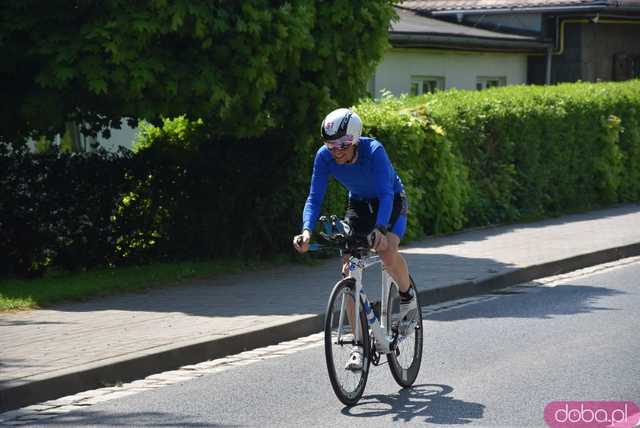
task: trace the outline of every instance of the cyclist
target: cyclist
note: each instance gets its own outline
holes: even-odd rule
[[[417,304],[410,288],[410,279],[406,261],[399,252],[399,243],[406,229],[408,204],[401,180],[395,171],[381,143],[372,138],[362,137],[362,121],[356,113],[346,108],[340,108],[329,113],[322,122],[321,135],[325,144],[318,149],[315,157],[309,195],[304,206],[302,232],[294,237],[293,244],[296,250],[301,253],[308,251],[311,235],[318,217],[330,175],[338,180],[349,192],[348,206],[345,219],[357,235],[375,234],[373,247],[380,256],[386,270],[398,285],[400,294],[400,320],[411,323],[417,319]],[[363,362],[363,351],[361,346],[355,345],[352,350],[345,370],[361,370]],[[348,273],[348,256],[344,256],[342,270],[343,276]]]

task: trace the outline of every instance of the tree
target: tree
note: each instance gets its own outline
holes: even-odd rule
[[[282,128],[306,129],[331,106],[353,104],[364,92],[367,80],[373,73],[387,43],[388,24],[394,15],[393,0],[366,0],[226,1],[154,0],[140,1],[118,0],[16,0],[0,2],[0,90],[2,94],[0,141],[17,142],[29,137],[60,133],[69,121],[83,124],[83,133],[92,134],[119,125],[122,118],[144,119],[157,124],[161,118],[184,114],[191,119],[203,118],[214,135],[243,138],[262,135],[265,131]]]

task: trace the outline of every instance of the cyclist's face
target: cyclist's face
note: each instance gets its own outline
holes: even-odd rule
[[[342,164],[346,163],[352,159],[354,155],[357,145],[353,143],[352,138],[341,138],[343,139],[332,141],[326,141],[325,144],[331,153],[333,158],[338,164]]]
[[[343,164],[347,163],[353,159],[355,152],[357,146],[355,144],[351,144],[341,149],[337,149],[331,150],[332,158],[339,164]]]

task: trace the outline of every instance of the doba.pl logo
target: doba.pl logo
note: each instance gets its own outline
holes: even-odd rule
[[[633,401],[555,401],[550,403],[545,407],[544,414],[544,421],[552,428],[632,428],[637,426],[640,422],[640,409]]]

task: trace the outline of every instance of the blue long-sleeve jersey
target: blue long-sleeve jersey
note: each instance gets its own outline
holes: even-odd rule
[[[324,145],[316,152],[309,194],[303,212],[303,229],[313,230],[318,217],[327,187],[329,177],[333,177],[346,187],[349,192],[349,197],[353,199],[372,199],[377,198],[379,202],[376,224],[387,225],[392,212],[394,195],[403,191],[403,185],[392,165],[381,143],[374,139],[361,136],[357,147],[358,153],[356,162],[352,164],[337,164],[331,155],[330,151]]]

